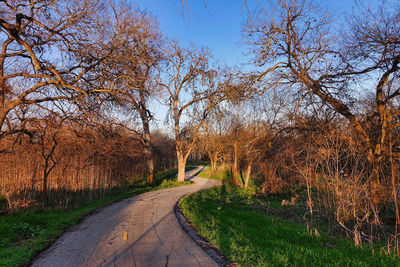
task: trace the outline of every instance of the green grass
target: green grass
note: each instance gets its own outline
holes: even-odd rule
[[[211,175],[211,166],[210,164],[200,172],[197,175],[197,176],[205,178],[218,180],[225,181],[231,180],[232,178],[229,167],[227,166],[219,166],[217,169],[216,173],[213,175]]]
[[[211,170],[211,166],[209,163],[208,166],[196,175],[204,178],[217,180],[224,181],[228,182],[233,180],[233,178],[230,167],[226,165],[219,166],[216,171],[212,176]],[[242,177],[239,173],[238,176],[238,184],[244,186],[245,182],[245,177]],[[254,187],[255,185],[254,178],[250,176],[249,183],[248,187]]]
[[[193,182],[187,181],[182,183],[178,183],[175,178],[177,174],[177,169],[172,169],[156,174],[157,185],[151,186],[141,184],[137,184],[126,192],[113,195],[101,200],[92,201],[87,205],[68,210],[54,209],[15,212],[8,215],[0,217],[0,266],[21,266],[26,265],[42,250],[46,248],[65,230],[70,226],[76,224],[85,216],[99,208],[121,199],[154,190],[190,184]],[[190,171],[196,167],[190,166],[185,169]]]
[[[235,262],[240,266],[400,266],[400,261],[386,255],[377,247],[372,247],[366,244],[361,249],[354,246],[352,240],[338,237],[331,237],[321,231],[319,237],[308,234],[306,228],[303,224],[281,219],[276,216],[269,215],[264,210],[271,210],[265,207],[266,200],[254,197],[251,191],[226,184],[226,185],[199,192],[185,197],[180,204],[185,214],[197,228],[200,234],[205,237],[233,262]],[[278,210],[277,200],[270,206]]]

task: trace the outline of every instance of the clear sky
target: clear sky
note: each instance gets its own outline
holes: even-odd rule
[[[248,50],[241,38],[241,26],[244,19],[245,10],[243,8],[243,4],[246,0],[187,0],[188,6],[183,7],[184,16],[182,16],[181,2],[176,0],[136,0],[135,2],[140,8],[148,10],[159,21],[161,31],[169,37],[178,40],[185,45],[193,44],[197,46],[205,46],[210,48],[214,55],[218,63],[231,65],[243,63],[247,62],[249,58],[245,56]],[[352,8],[355,4],[354,0],[316,0],[317,4],[327,8],[340,19],[347,13],[351,12]],[[265,2],[265,0],[247,0],[246,2],[248,7],[252,8],[256,6],[258,1]],[[375,4],[380,0],[357,0],[365,5],[370,5]]]
[[[236,45],[240,39],[240,34],[242,18],[241,14],[242,10],[242,0],[203,0],[188,0],[188,5],[182,10],[180,2],[175,0],[136,0],[139,7],[147,9],[154,16],[159,20],[161,30],[169,37],[178,40],[185,45],[193,44],[197,46],[205,46],[210,48],[219,63],[235,64],[243,62],[242,54],[243,48]],[[181,15],[183,10],[184,16]]]

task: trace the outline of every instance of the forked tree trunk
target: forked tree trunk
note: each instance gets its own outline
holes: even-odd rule
[[[217,154],[213,154],[215,155],[210,156],[211,164],[211,175],[215,175],[215,174],[217,170],[217,162],[218,156]]]
[[[48,188],[48,177],[49,175],[56,165],[56,163],[53,159],[52,157],[55,150],[58,145],[57,138],[56,140],[56,135],[53,135],[52,140],[53,140],[53,144],[48,154],[47,155],[44,153],[44,149],[43,147],[42,154],[44,161],[45,165],[44,163],[43,178],[43,185],[42,192],[44,197],[46,197]],[[51,167],[50,164],[50,159],[52,162]],[[44,146],[44,144],[41,145]]]
[[[49,167],[49,165],[48,160],[46,160],[43,173],[43,185],[42,190],[43,196],[47,197],[48,185],[48,179],[49,175],[56,165],[56,164],[57,163],[53,162],[52,166]]]

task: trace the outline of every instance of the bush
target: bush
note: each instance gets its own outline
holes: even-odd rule
[[[288,192],[289,188],[289,187],[288,183],[279,178],[275,177],[276,176],[272,176],[268,178],[267,178],[263,184],[261,186],[261,193],[266,194],[283,194]]]

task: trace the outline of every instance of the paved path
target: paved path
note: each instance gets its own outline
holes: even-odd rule
[[[175,216],[173,208],[177,201],[183,196],[218,184],[218,181],[194,177],[195,184],[145,193],[119,202],[103,208],[99,212],[88,217],[60,237],[48,250],[43,253],[33,262],[33,266],[142,266],[216,266],[215,262],[182,230]],[[187,177],[198,171],[202,167],[187,173]]]

